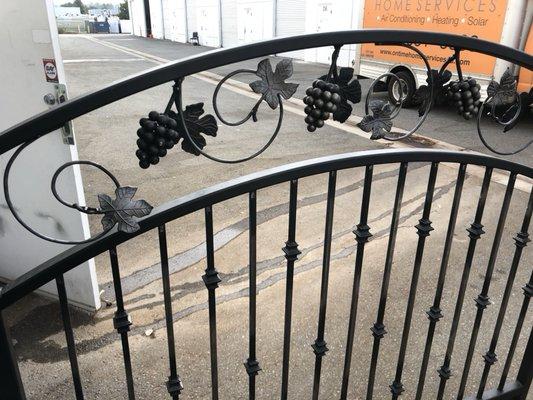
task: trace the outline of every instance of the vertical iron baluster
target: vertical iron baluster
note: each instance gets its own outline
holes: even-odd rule
[[[286,293],[285,298],[284,332],[283,355],[282,371],[281,400],[287,400],[288,390],[289,369],[290,349],[291,331],[292,309],[293,284],[294,272],[294,264],[301,252],[298,249],[298,245],[295,240],[296,228],[297,196],[298,181],[293,179],[290,183],[288,233],[288,239],[284,248],[282,249],[285,254],[287,265]]]
[[[25,400],[26,398],[23,384],[21,379],[15,352],[13,347],[13,343],[7,326],[6,326],[3,314],[3,310],[0,310],[0,386],[2,395],[9,399],[18,400]],[[0,294],[2,290],[0,286]]]
[[[459,168],[450,214],[449,222],[447,230],[436,290],[433,304],[427,313],[430,322],[429,325],[419,377],[415,399],[420,400],[423,392],[426,373],[434,335],[436,324],[442,317],[440,306],[446,275],[448,264],[456,223],[465,175],[466,168],[466,164],[461,164]]]
[[[257,236],[256,199],[256,191],[249,192],[249,356],[244,365],[249,376],[249,400],[255,400],[255,394],[256,376],[261,369],[256,357],[256,295],[257,291],[256,282],[256,240]]]
[[[482,234],[484,234],[482,222],[482,218],[484,211],[492,174],[492,168],[486,168],[475,215],[474,221],[467,230],[470,239],[461,279],[451,326],[444,362],[442,366],[438,370],[440,378],[439,396],[443,396],[446,381],[451,375],[450,365],[461,314],[474,255],[477,243]]]
[[[511,173],[508,182],[497,226],[493,243],[483,285],[481,292],[475,300],[477,310],[473,328],[462,374],[459,388],[457,398],[459,400],[463,398],[471,364],[473,354],[481,322],[485,308],[490,304],[488,293],[499,248],[512,195],[516,178],[516,173]]]
[[[485,388],[489,372],[491,367],[497,359],[495,352],[500,333],[507,308],[508,302],[513,286],[516,274],[521,257],[523,248],[528,244],[529,238],[528,231],[533,209],[533,192],[532,190],[528,205],[521,228],[514,239],[516,248],[515,251],[501,303],[500,308],[494,330],[489,349],[483,357],[485,361],[485,365],[476,398],[481,399]]]
[[[409,294],[400,347],[395,378],[390,387],[393,399],[397,399],[400,394],[404,391],[402,381],[401,383],[406,352],[410,330],[413,311],[415,301],[420,270],[424,251],[425,241],[433,229],[429,218],[431,210],[438,168],[438,163],[434,162],[431,166],[427,187],[423,213],[418,225],[416,225],[417,233],[419,237],[417,247],[411,281],[411,285]]]
[[[213,215],[212,206],[207,206],[205,210],[206,240],[207,262],[207,267],[202,278],[208,290],[209,325],[210,335],[211,372],[212,396],[212,400],[218,400],[218,369],[217,346],[216,315],[216,303],[215,290],[221,281],[214,265],[214,245],[213,222]]]
[[[125,370],[127,383],[128,397],[131,400],[135,399],[131,360],[128,337],[128,333],[132,322],[130,317],[124,308],[123,298],[120,274],[116,247],[114,247],[109,250],[113,279],[116,301],[117,309],[114,315],[113,320],[114,327],[121,336]]]
[[[523,400],[526,400],[526,397],[528,394],[533,381],[533,327],[530,331],[528,342],[517,375],[517,380],[522,386],[524,395]]]
[[[75,391],[76,399],[79,400],[84,398],[79,369],[73,332],[72,328],[65,284],[63,275],[56,276],[56,283],[60,305],[61,313],[65,334],[67,345],[68,353]]]
[[[177,373],[177,366],[175,350],[175,342],[173,324],[172,301],[171,303],[170,283],[168,259],[168,254],[165,224],[158,227],[162,276],[162,278],[166,324],[170,374],[166,384],[168,392],[173,400],[177,400],[183,388],[179,375]]]
[[[371,329],[374,338],[367,390],[366,399],[372,399],[373,395],[374,383],[379,353],[380,342],[386,333],[384,322],[384,318],[386,307],[388,289],[390,278],[395,245],[399,221],[408,163],[403,162],[400,166],[391,222],[390,232],[386,257],[379,303],[377,317],[376,321]]]
[[[367,224],[372,182],[373,169],[373,165],[367,165],[365,172],[364,187],[363,192],[360,216],[360,221],[353,232],[356,236],[357,246],[354,274],[354,279],[352,293],[349,323],[343,373],[341,393],[341,400],[346,400],[348,393],[348,387],[351,364],[354,338],[358,303],[365,243],[371,238],[370,228]]]
[[[313,392],[312,399],[316,400],[318,399],[320,383],[322,359],[325,354],[328,350],[324,336],[326,319],[328,288],[331,247],[334,207],[337,171],[330,171],[329,176],[326,211],[326,218],[324,239],[323,252],[323,261],[321,283],[319,315],[317,338],[312,346],[315,356],[315,364],[314,375]]]
[[[523,288],[524,298],[515,329],[504,366],[498,388],[499,391],[503,390],[513,358],[520,336],[523,325],[528,309],[531,297],[533,296],[533,271],[530,277],[529,281]]]

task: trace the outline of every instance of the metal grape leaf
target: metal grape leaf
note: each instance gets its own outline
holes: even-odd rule
[[[216,137],[218,129],[218,125],[214,116],[209,114],[202,116],[204,113],[204,103],[197,103],[186,106],[183,112],[183,117],[188,131],[195,144],[201,149],[205,147],[207,143],[205,138],[201,135],[204,134],[214,137]],[[183,150],[199,157],[200,153],[198,150],[188,139],[180,118],[177,113],[170,111],[169,115],[178,121],[178,126],[177,130],[183,140],[181,146]]]
[[[298,84],[290,83],[286,83],[285,80],[291,77],[293,73],[292,59],[283,59],[276,65],[275,72],[273,72],[269,59],[263,59],[258,65],[256,75],[262,79],[250,83],[250,87],[255,93],[262,94],[265,100],[272,109],[276,109],[279,104],[279,100],[278,95],[281,95],[284,99],[289,99],[296,91]]]
[[[390,117],[392,113],[392,108],[389,102],[385,102],[381,100],[374,100],[370,102],[369,107],[373,114],[364,116],[360,123],[358,125],[364,132],[372,132],[371,139],[374,140],[384,138],[388,132],[390,132],[392,128],[392,121]]]
[[[413,103],[419,104],[418,114],[420,118],[425,114],[429,104],[427,103],[431,102],[430,107],[431,108],[442,99],[445,98],[442,93],[445,89],[445,85],[449,82],[452,77],[452,73],[448,70],[445,70],[441,73],[433,68],[431,71],[433,91],[433,98],[431,98],[431,93],[429,86],[430,78],[426,78],[427,85],[422,85],[417,89],[413,95]]]
[[[338,76],[331,76],[325,75],[320,77],[319,79],[339,85],[339,94],[341,97],[341,101],[333,115],[333,119],[342,123],[348,119],[353,109],[352,106],[347,102],[349,101],[354,104],[359,103],[361,99],[361,87],[359,82],[356,78],[352,80],[354,72],[353,68],[344,67],[339,70]]]
[[[487,92],[488,96],[492,99],[493,104],[497,106],[502,105],[509,104],[513,103],[516,99],[517,94],[516,91],[517,83],[514,77],[508,69],[507,69],[502,76],[499,84],[493,79],[489,84],[487,88]]]
[[[144,200],[132,200],[138,188],[126,186],[124,187],[118,187],[115,191],[116,198],[114,200],[106,194],[98,194],[98,198],[100,205],[100,210],[105,213],[101,221],[104,230],[108,230],[118,223],[118,230],[123,232],[130,233],[136,232],[140,227],[136,219],[148,215],[152,211],[153,207]]]

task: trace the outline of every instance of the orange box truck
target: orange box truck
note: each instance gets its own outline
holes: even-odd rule
[[[533,47],[532,23],[533,11],[533,1],[523,0],[364,0],[364,10],[362,24],[363,28],[380,28],[437,31],[472,36],[531,52]],[[404,87],[405,103],[408,104],[418,86],[426,83],[427,73],[421,59],[410,50],[399,46],[381,46],[365,43],[360,50],[359,76],[375,78],[387,72],[392,72],[398,75],[405,83]],[[533,85],[533,73],[523,68],[521,71],[515,66],[503,60],[498,60],[486,55],[463,51],[461,55],[461,68],[464,75],[474,77],[481,85],[483,96],[492,77],[498,80],[508,67],[519,80],[519,91],[530,92]],[[451,49],[428,45],[419,45],[419,49],[427,56],[432,68],[438,69],[452,53]],[[394,80],[389,80],[384,87],[393,101],[399,97],[399,84]],[[455,67],[453,63],[449,68],[455,76]]]

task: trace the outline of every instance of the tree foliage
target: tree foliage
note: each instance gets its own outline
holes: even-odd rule
[[[129,20],[129,9],[127,0],[124,0],[119,6],[119,11],[118,15],[119,19],[124,20]]]
[[[61,6],[66,7],[79,7],[80,9],[81,14],[88,14],[88,9],[86,5],[84,4],[82,0],[73,0],[73,1],[62,4]]]

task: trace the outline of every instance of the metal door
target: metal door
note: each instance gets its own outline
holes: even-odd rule
[[[62,101],[66,96],[65,78],[60,51],[54,12],[53,0],[4,0],[0,9],[0,21],[3,27],[0,31],[0,54],[3,64],[2,90],[0,94],[0,132],[35,114],[54,106],[45,102],[45,95],[48,103]],[[61,164],[77,159],[77,149],[73,135],[67,138],[61,130],[37,140],[26,149],[15,162],[15,168],[9,179],[9,188],[12,201],[22,219],[33,228],[46,235],[73,240],[81,240],[89,236],[89,228],[86,216],[63,206],[54,198],[50,190],[51,176]],[[57,245],[35,237],[21,226],[6,209],[7,205],[3,189],[0,190],[0,280],[13,280],[35,266],[68,248],[64,245]],[[81,307],[94,310],[100,306],[94,263],[91,260],[65,276],[69,299]],[[58,190],[65,199],[80,204],[85,204],[83,189],[79,167],[65,170],[59,181]],[[0,174],[4,172],[6,164],[12,152],[0,156]],[[56,294],[55,284],[41,287],[43,293]]]

